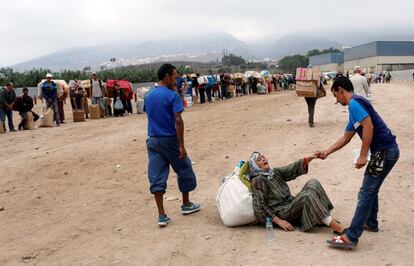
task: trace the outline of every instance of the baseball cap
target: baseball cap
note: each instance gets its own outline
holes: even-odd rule
[[[46,74],[46,78],[52,78],[53,77],[52,74],[48,73]]]

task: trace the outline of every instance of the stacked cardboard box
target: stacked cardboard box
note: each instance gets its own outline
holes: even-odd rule
[[[304,97],[317,97],[317,94],[318,88],[320,84],[320,72],[319,68],[297,68],[296,75],[296,90],[297,96]]]

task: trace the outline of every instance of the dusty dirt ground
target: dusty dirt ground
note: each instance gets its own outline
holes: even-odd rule
[[[333,236],[328,228],[319,228],[307,233],[276,230],[274,242],[267,242],[264,228],[259,226],[225,227],[220,220],[214,198],[222,177],[231,173],[237,160],[247,159],[253,149],[261,151],[269,157],[272,166],[282,166],[331,144],[343,133],[348,114],[346,108],[335,104],[331,94],[316,103],[316,128],[308,128],[306,102],[292,91],[241,97],[218,103],[194,106],[184,112],[186,148],[195,163],[194,167],[198,180],[198,186],[191,199],[202,204],[202,211],[188,216],[181,215],[179,200],[165,201],[166,209],[172,221],[167,228],[159,228],[156,223],[157,214],[154,200],[148,190],[147,172],[146,133],[146,115],[134,115],[123,118],[94,120],[81,123],[72,123],[68,114],[67,123],[59,128],[38,128],[34,130],[0,135],[1,150],[0,205],[5,208],[0,213],[0,265],[272,265],[413,265],[414,257],[413,249],[414,181],[414,84],[409,82],[373,85],[374,106],[396,135],[401,151],[400,160],[386,180],[380,192],[380,233],[364,233],[356,250],[344,251],[328,248],[325,241]],[[355,137],[350,144],[324,161],[316,160],[311,163],[309,173],[289,183],[292,191],[295,195],[307,180],[316,178],[320,180],[335,206],[334,216],[345,225],[349,225],[356,205],[357,193],[362,181],[363,171],[354,169],[352,150],[360,146],[360,139]],[[167,197],[180,198],[174,174],[171,172]]]

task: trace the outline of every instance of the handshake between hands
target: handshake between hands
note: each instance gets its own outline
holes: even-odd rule
[[[322,151],[318,151],[320,150],[316,151],[311,155],[306,157],[307,161],[309,162],[316,158],[321,159],[323,160],[327,158],[327,156],[328,156],[326,152]]]

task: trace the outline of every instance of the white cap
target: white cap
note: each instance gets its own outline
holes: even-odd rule
[[[354,70],[359,70],[360,68],[360,66],[356,66],[358,65],[354,66]]]
[[[48,73],[46,74],[46,78],[52,78],[53,77],[52,74]]]
[[[92,75],[96,75],[97,73],[96,72],[92,72]]]

